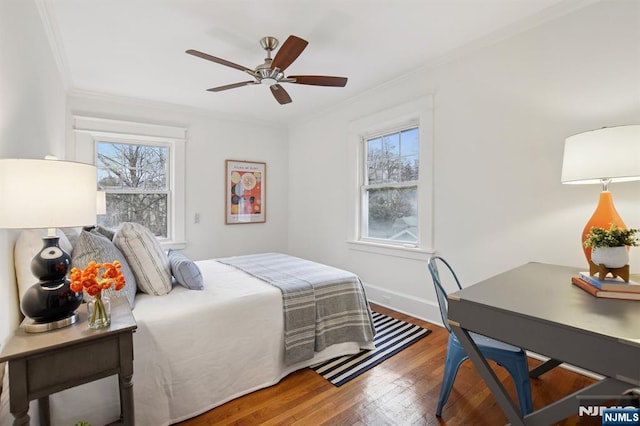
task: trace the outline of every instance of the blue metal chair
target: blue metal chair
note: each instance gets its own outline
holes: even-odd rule
[[[474,333],[470,333],[473,340],[485,358],[493,360],[508,371],[514,381],[521,413],[523,416],[533,411],[527,359],[525,352],[520,348]],[[444,405],[449,397],[460,365],[469,357],[448,324],[447,319],[447,293],[443,287],[438,268],[438,261],[447,267],[458,289],[463,289],[453,269],[446,260],[438,256],[432,256],[428,262],[428,268],[434,284],[443,323],[449,332],[448,344],[442,386],[436,412],[436,416],[440,417]]]

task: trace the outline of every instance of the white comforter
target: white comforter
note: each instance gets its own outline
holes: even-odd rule
[[[237,397],[274,384],[291,372],[336,356],[358,352],[363,345],[356,342],[335,345],[316,355],[312,360],[286,367],[284,361],[282,297],[278,289],[234,268],[212,260],[197,261],[205,279],[205,289],[200,291],[176,287],[166,296],[137,295],[134,313],[138,326],[134,339],[134,388],[136,424],[154,426],[167,425],[195,416]],[[116,420],[119,414],[117,378],[114,376],[56,394],[51,397],[52,425],[72,425],[82,420],[98,426]],[[0,424],[10,423],[12,418],[8,411],[8,394],[3,391]],[[33,401],[30,410],[32,424],[36,424],[37,407]]]

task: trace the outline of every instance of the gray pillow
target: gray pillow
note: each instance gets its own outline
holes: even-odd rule
[[[197,265],[180,252],[170,249],[168,253],[169,263],[170,261],[171,272],[177,283],[191,290],[202,290],[204,287],[202,273]]]
[[[114,236],[113,242],[122,252],[125,256],[129,265],[135,276],[138,287],[142,292],[152,295],[164,295],[169,293],[172,289],[170,265],[166,252],[162,248],[158,240],[149,229],[140,224],[131,222],[125,222],[120,225]]]
[[[136,279],[124,255],[109,239],[97,232],[83,230],[77,240],[72,256],[72,266],[83,270],[92,259],[99,263],[118,261],[122,264],[121,272],[123,273],[125,280],[125,286],[121,291],[116,291],[113,287],[103,291],[104,294],[111,298],[126,297],[126,298],[132,310],[134,308],[136,291],[137,291]],[[85,300],[88,300],[88,296],[85,292]]]
[[[111,241],[113,240],[115,233],[116,232],[112,230],[104,227],[99,224],[95,226],[95,231],[96,231],[106,237]]]

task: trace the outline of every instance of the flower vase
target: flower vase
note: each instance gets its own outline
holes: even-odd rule
[[[100,293],[95,296],[87,303],[88,319],[88,326],[92,329],[98,329],[106,327],[110,325],[110,299]]]

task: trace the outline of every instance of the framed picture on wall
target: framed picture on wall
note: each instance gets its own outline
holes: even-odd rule
[[[266,221],[266,163],[262,162],[255,162],[232,160],[226,160],[225,175],[225,224],[234,224],[259,223]]]

